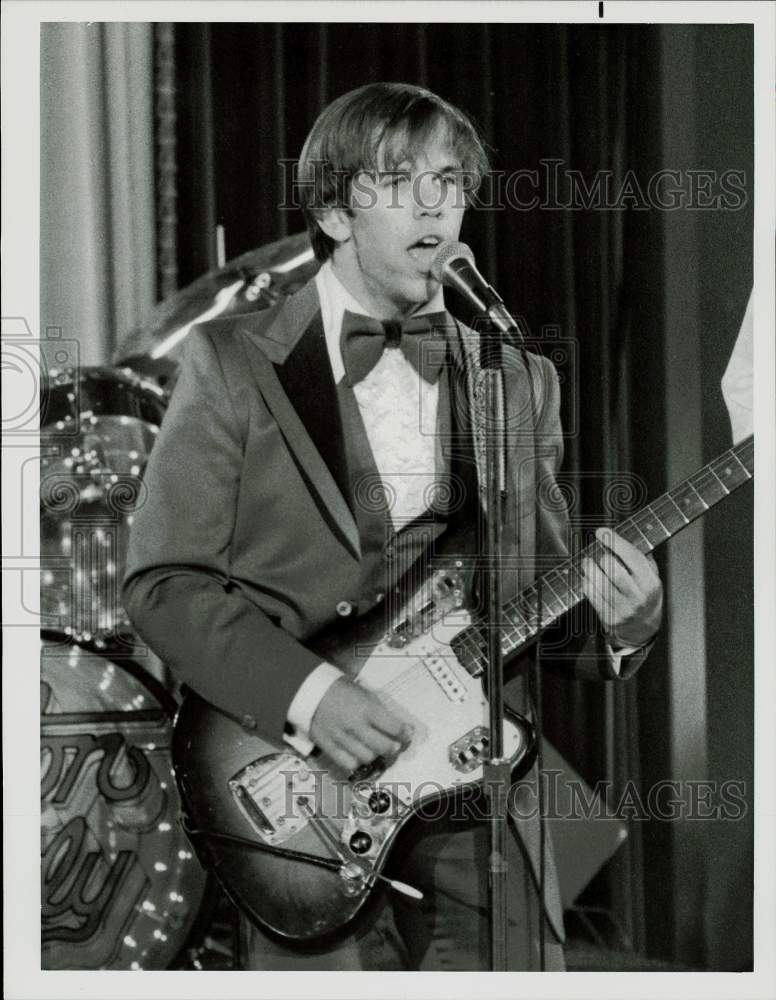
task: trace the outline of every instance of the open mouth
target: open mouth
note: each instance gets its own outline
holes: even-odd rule
[[[443,241],[441,237],[430,235],[421,238],[409,246],[408,253],[416,260],[420,262],[427,263],[431,260]]]

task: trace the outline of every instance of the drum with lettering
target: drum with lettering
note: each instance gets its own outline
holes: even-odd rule
[[[165,410],[167,397],[159,386],[128,371],[99,367],[86,367],[74,372],[49,370],[41,401],[40,520],[41,558],[41,610],[43,627],[60,628],[88,641],[95,636],[128,632],[130,626],[120,601],[120,585],[125,566],[128,535],[135,511],[144,503],[145,491],[142,475]]]
[[[206,877],[179,824],[180,803],[172,770],[170,745],[175,704],[168,692],[136,663],[60,632],[41,633],[41,760],[42,968],[47,969],[165,970],[185,953],[205,895]]]

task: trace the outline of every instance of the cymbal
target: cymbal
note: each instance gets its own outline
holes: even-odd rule
[[[265,309],[294,292],[315,274],[319,266],[305,232],[292,235],[250,251],[207,273],[156,306],[147,320],[123,339],[114,357],[114,364],[156,377],[163,385],[173,379],[179,358],[180,346],[192,325],[220,316]]]

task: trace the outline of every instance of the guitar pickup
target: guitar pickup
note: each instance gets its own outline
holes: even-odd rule
[[[462,702],[466,695],[466,689],[456,674],[452,664],[442,656],[437,653],[433,653],[424,657],[422,661],[430,674],[449,700],[456,702]]]

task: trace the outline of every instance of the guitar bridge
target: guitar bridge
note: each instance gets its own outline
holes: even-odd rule
[[[307,796],[315,802],[316,796],[316,773],[312,771],[297,757],[288,753],[276,753],[254,760],[229,779],[228,786],[238,808],[253,830],[265,842],[271,845],[280,845],[305,827],[309,821],[306,815],[299,807],[301,797]]]

